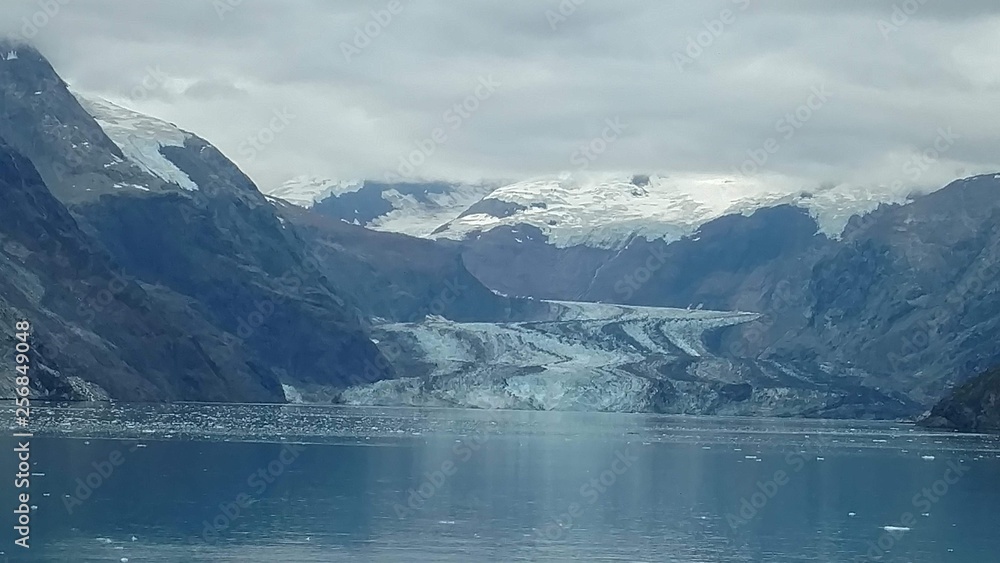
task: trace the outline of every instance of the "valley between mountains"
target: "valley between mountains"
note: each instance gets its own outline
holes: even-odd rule
[[[454,183],[445,181],[294,178],[278,186],[259,186],[207,140],[159,119],[75,91],[35,49],[0,41],[0,51],[17,50],[17,59],[0,61],[0,325],[28,318],[34,327],[34,394],[50,400],[333,402],[345,404],[887,419],[912,419],[932,409],[930,424],[972,430],[996,430],[996,373],[986,374],[1000,364],[1000,174],[961,178],[928,193],[875,186],[835,186],[818,189],[773,185],[755,178],[675,177],[641,171],[620,175],[562,174],[515,182]],[[13,335],[0,335],[0,364],[12,365]],[[0,379],[5,397],[13,394],[12,375]]]

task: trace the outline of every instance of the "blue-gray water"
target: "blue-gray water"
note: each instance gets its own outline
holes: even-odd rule
[[[995,515],[1000,503],[1000,446],[995,438],[934,433],[907,425],[891,423],[735,419],[639,415],[282,406],[87,406],[42,408],[35,413],[38,437],[32,439],[32,548],[15,548],[9,531],[1,549],[11,561],[190,561],[275,562],[350,561],[567,561],[786,562],[819,561],[982,562],[999,560],[1000,542]],[[5,476],[15,474],[11,443],[0,463]]]

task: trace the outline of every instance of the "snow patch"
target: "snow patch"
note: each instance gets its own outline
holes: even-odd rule
[[[329,197],[358,191],[364,186],[364,181],[338,181],[314,176],[302,175],[291,179],[276,187],[266,190],[266,195],[281,199],[291,204],[306,208],[310,208],[319,202]]]
[[[288,403],[300,404],[304,402],[303,398],[300,392],[294,387],[290,385],[282,383],[282,387],[285,398]]]
[[[195,191],[199,188],[187,175],[161,153],[161,147],[184,147],[186,140],[192,136],[172,124],[127,109],[102,99],[94,97],[85,97],[75,91],[71,91],[83,107],[92,115],[108,137],[118,146],[129,161],[141,169],[167,182],[175,184],[186,190]]]
[[[374,230],[399,233],[421,238],[431,238],[434,231],[456,218],[492,191],[495,187],[481,184],[462,184],[445,191],[428,193],[422,197],[427,201],[421,201],[412,196],[402,194],[396,190],[385,190],[381,197],[392,205],[393,211],[375,219],[364,226]]]

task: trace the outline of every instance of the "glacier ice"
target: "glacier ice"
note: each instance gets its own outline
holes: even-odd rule
[[[406,358],[407,377],[354,387],[343,392],[340,399],[347,404],[374,405],[450,406],[495,409],[567,410],[645,412],[658,410],[657,403],[673,387],[658,376],[657,367],[670,366],[676,372],[683,372],[690,362],[707,354],[702,342],[704,331],[756,320],[758,314],[625,306],[590,303],[548,302],[552,308],[549,318],[525,322],[461,323],[435,317],[416,323],[386,324],[375,328],[376,338],[390,358]]]

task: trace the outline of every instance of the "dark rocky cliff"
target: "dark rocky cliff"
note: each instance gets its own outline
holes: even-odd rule
[[[163,288],[144,285],[114,262],[101,246],[81,230],[75,218],[51,195],[30,162],[0,140],[0,320],[7,329],[3,337],[9,340],[15,321],[28,320],[32,325],[33,361],[31,371],[32,383],[39,396],[64,399],[113,398],[142,401],[183,400],[282,401],[281,384],[249,350],[229,334],[206,322],[193,301]],[[0,353],[4,365],[9,365],[13,342],[7,342]],[[8,396],[12,390],[6,378],[2,390]]]
[[[59,371],[96,383],[114,399],[283,400],[280,383],[343,386],[356,382],[361,373],[368,381],[391,376],[356,312],[345,304],[344,294],[308,260],[310,252],[295,230],[282,225],[273,207],[239,169],[204,140],[177,130],[186,139],[180,146],[158,146],[159,156],[186,178],[185,185],[139,165],[121,150],[38,52],[20,46],[18,59],[0,64],[0,136],[31,165],[29,174],[21,164],[10,174],[9,185],[31,184],[35,197],[43,192],[75,228],[80,244],[62,249],[38,248],[48,261],[57,260],[61,251],[79,261],[102,260],[112,265],[95,267],[106,273],[117,269],[161,309],[133,304],[131,289],[111,292],[111,302],[90,321],[108,325],[110,340],[146,333],[109,313],[113,308],[132,306],[161,319],[175,331],[162,335],[164,346],[177,348],[177,353],[158,355],[132,338],[111,349],[140,376],[134,381],[102,366],[112,360],[95,358],[85,346],[64,354]],[[74,268],[31,270],[24,275],[43,277],[35,284],[44,291],[80,283]],[[238,365],[256,381],[244,389],[211,388],[205,381],[235,377],[224,368]],[[17,312],[32,320],[45,316],[38,306],[25,303]],[[35,212],[40,228],[61,228],[60,224],[43,225],[61,215]],[[63,349],[57,341],[47,341],[44,330],[38,334],[38,349]],[[159,378],[159,384],[144,387],[139,380]],[[129,142],[158,142],[151,139],[129,137]],[[212,356],[206,349],[216,349],[224,358]],[[95,291],[107,284],[97,280]]]
[[[921,421],[922,425],[934,428],[954,429],[966,432],[1000,433],[1000,367],[975,378],[958,387],[932,409],[928,416]]]

